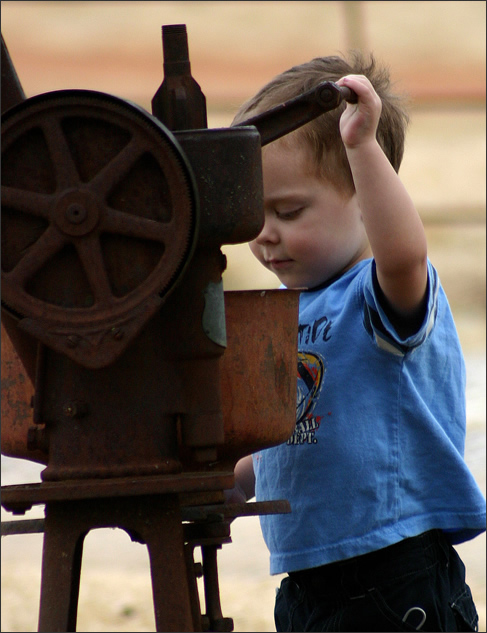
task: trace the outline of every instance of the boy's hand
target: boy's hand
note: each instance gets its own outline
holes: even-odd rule
[[[225,503],[230,504],[234,504],[245,503],[247,502],[247,498],[241,486],[236,481],[234,488],[224,491],[224,497]]]
[[[225,503],[244,503],[255,496],[255,477],[253,467],[252,456],[246,456],[238,461],[234,469],[235,477],[235,486],[230,490],[225,490]]]
[[[340,86],[346,86],[353,90],[358,96],[358,103],[354,104],[348,104],[340,119],[340,130],[343,142],[347,148],[354,148],[370,141],[375,141],[377,127],[381,113],[382,105],[381,101],[370,82],[364,75],[349,75],[340,79],[336,83]]]

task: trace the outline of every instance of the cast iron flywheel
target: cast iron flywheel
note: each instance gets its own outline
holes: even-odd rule
[[[2,301],[4,307],[20,319],[19,326],[53,348],[90,367],[103,366],[113,361],[155,311],[180,278],[191,257],[197,237],[197,193],[191,168],[173,135],[157,120],[139,107],[107,94],[81,90],[67,90],[38,95],[7,111],[2,118],[2,218],[1,257]]]

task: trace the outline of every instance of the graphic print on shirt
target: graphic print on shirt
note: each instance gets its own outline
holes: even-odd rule
[[[297,397],[296,414],[297,420],[295,429],[293,434],[287,442],[288,445],[316,444],[318,440],[315,436],[316,430],[320,427],[321,416],[314,416],[313,411],[318,400],[322,385],[325,371],[324,367],[324,362],[321,356],[315,352],[298,352],[297,391]]]

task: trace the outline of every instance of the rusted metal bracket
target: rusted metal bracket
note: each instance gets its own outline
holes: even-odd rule
[[[181,508],[182,521],[187,522],[222,520],[232,520],[238,517],[251,516],[260,516],[270,514],[282,514],[291,512],[290,503],[286,500],[278,500],[270,502],[251,502],[240,504],[221,504],[205,505]],[[22,520],[4,521],[1,522],[1,536],[39,533],[43,533],[45,529],[45,519],[20,519]]]

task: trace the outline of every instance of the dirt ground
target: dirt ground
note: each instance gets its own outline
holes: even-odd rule
[[[162,80],[161,25],[186,23],[192,71],[207,98],[209,127],[229,126],[235,108],[277,72],[318,55],[335,54],[360,45],[388,63],[399,86],[412,97],[412,121],[401,174],[425,222],[432,261],[438,269],[453,308],[470,371],[468,452],[473,472],[485,493],[485,78],[485,2],[441,2],[20,2],[2,1],[2,32],[27,97],[43,92],[71,88],[98,90],[128,99],[150,110],[150,101]],[[84,553],[78,631],[154,631],[147,556],[143,547],[132,542],[120,530],[98,530],[87,537]],[[273,631],[273,595],[280,579],[268,577],[268,558],[256,518],[241,518],[232,525],[233,544],[224,546],[219,556],[221,593],[224,615],[234,618],[236,631]],[[35,631],[37,626],[42,539],[40,534],[2,538],[2,631]],[[223,279],[227,289],[276,287],[276,281],[253,260],[246,245],[223,247],[230,263]],[[485,535],[460,547],[480,616],[480,631],[486,631],[485,596]],[[2,484],[38,481],[40,467],[25,461],[2,459]],[[2,509],[2,520],[11,518]]]

